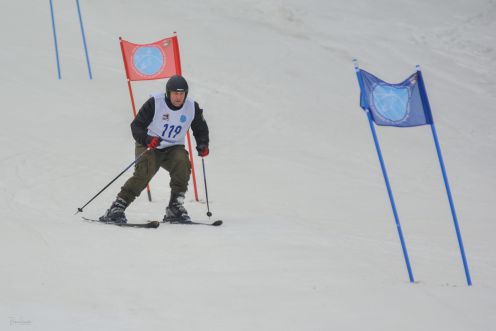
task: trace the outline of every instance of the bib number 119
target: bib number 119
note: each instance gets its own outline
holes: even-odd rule
[[[162,133],[162,137],[165,137],[166,133],[168,137],[169,138],[174,138],[181,132],[182,128],[181,126],[178,126],[166,124],[164,125],[164,129]]]

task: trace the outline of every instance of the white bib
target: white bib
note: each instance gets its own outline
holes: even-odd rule
[[[193,100],[187,97],[181,109],[175,110],[170,109],[165,101],[165,94],[163,93],[152,95],[155,101],[155,112],[154,117],[148,128],[148,135],[160,137],[162,140],[157,149],[161,149],[175,145],[184,145],[186,133],[190,127],[195,115],[195,105]]]

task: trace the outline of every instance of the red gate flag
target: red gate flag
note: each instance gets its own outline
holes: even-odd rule
[[[127,78],[132,81],[148,80],[152,80],[170,77],[177,74],[181,74],[180,58],[177,37],[166,38],[149,44],[135,44],[121,39],[121,44]]]
[[[136,109],[131,85],[131,81],[152,80],[166,78],[182,74],[178,42],[174,31],[174,36],[151,43],[147,44],[135,44],[127,41],[119,37],[130,97],[134,116],[136,117]],[[199,202],[196,180],[195,171],[190,134],[188,129],[186,136],[187,138],[195,198]],[[148,197],[151,202],[151,192],[148,184],[147,186]]]

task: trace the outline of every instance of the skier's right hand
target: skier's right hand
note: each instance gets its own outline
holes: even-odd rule
[[[147,147],[151,149],[155,149],[160,144],[161,140],[161,138],[157,137],[147,136],[146,141]]]

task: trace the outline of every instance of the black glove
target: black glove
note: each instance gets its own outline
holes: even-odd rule
[[[198,152],[198,156],[202,157],[206,157],[209,153],[209,149],[207,144],[199,144],[196,148],[196,149]]]

